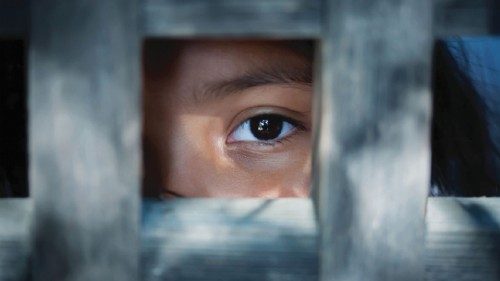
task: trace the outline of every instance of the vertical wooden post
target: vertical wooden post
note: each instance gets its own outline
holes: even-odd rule
[[[430,159],[429,139],[430,95],[429,91],[431,42],[431,0],[416,1],[410,0],[393,1],[385,0],[325,0],[323,37],[320,47],[321,62],[321,95],[317,106],[321,117],[318,123],[315,156],[317,199],[319,204],[321,259],[320,270],[321,280],[385,280],[423,280],[424,258],[424,214],[429,181]]]
[[[33,270],[34,280],[138,280],[138,236],[140,157],[139,48],[136,0],[37,0],[31,2],[31,24],[29,46],[29,132],[30,182],[34,199],[34,253]]]

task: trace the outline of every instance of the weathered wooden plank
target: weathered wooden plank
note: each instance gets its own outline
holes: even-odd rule
[[[32,214],[32,200],[26,199],[0,199],[0,281],[23,281],[27,280],[31,269],[29,261],[29,256],[31,252],[30,238],[29,234],[30,230]]]
[[[52,0],[31,1],[31,25],[29,45],[29,172],[31,193],[34,199],[33,252],[33,280],[138,280],[138,243],[140,172],[140,157],[139,44],[136,0],[89,1],[85,0],[64,1]]]
[[[196,36],[243,36],[272,37],[317,38],[320,33],[320,0],[261,0],[257,1],[237,0],[219,0],[215,1],[193,0],[184,1],[176,0],[142,0],[141,5],[143,33],[147,36],[181,36],[185,37]],[[434,34],[439,37],[453,35],[477,35],[498,34],[499,30],[498,15],[500,11],[499,1],[489,0],[434,0]],[[0,37],[23,37],[27,32],[28,15],[25,0],[0,0]]]
[[[28,16],[28,8],[26,0],[0,0],[0,38],[24,38],[25,34],[27,34]]]
[[[290,199],[270,201],[257,199],[231,200],[188,199],[162,202],[144,201],[143,206],[142,231],[142,280],[186,280],[317,280],[317,231],[310,201],[303,199]],[[499,280],[500,264],[500,198],[429,198],[426,217],[427,230],[426,241],[426,280],[453,280],[464,281],[480,280],[484,281]],[[28,236],[31,199],[0,200],[0,281],[24,280],[29,257]]]
[[[427,212],[426,262],[426,280],[471,280],[500,280],[500,198],[434,198],[429,201]]]
[[[434,33],[436,37],[454,36],[461,35],[479,35],[498,34],[499,31],[497,26],[498,22],[498,16],[500,13],[500,6],[497,0],[434,0],[434,10],[433,14],[434,24]]]
[[[324,11],[325,27],[320,48],[319,100],[315,109],[319,115],[316,127],[315,158],[315,182],[320,223],[320,280],[370,280],[374,281],[407,280],[423,280],[424,266],[424,215],[429,179],[430,148],[429,137],[430,104],[431,18],[431,0],[412,1],[332,0],[325,3]]]
[[[174,36],[178,37],[211,36],[238,37],[272,37],[315,38],[319,36],[320,30],[320,0],[255,0],[251,1],[231,0],[145,0],[142,7],[143,11],[143,30],[147,36]]]
[[[178,200],[170,202],[147,202],[143,210],[142,257],[143,280],[298,280],[317,280],[317,270],[316,227],[311,201],[302,199],[264,200],[259,199],[219,200]]]

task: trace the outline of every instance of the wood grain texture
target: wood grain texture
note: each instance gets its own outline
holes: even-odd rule
[[[164,202],[143,201],[142,232],[141,279],[150,281],[171,280],[317,280],[318,274],[317,239],[317,229],[311,202],[305,199],[288,199],[271,201],[258,199],[230,200],[187,199]],[[500,264],[500,198],[429,198],[426,217],[427,232],[426,237],[426,280],[489,281],[499,280]],[[26,280],[30,250],[28,246],[32,199],[17,199],[13,200],[0,200],[0,281]]]
[[[143,27],[145,35],[157,37],[164,36],[186,37],[203,36],[230,37],[315,38],[319,36],[320,30],[320,0],[255,0],[251,1],[241,0],[145,0],[142,5]]]
[[[29,44],[29,164],[30,188],[34,199],[33,250],[33,280],[138,280],[138,245],[140,170],[140,155],[139,44],[136,1],[132,0],[78,0],[70,1],[48,0],[31,1],[31,28]]]
[[[32,215],[32,200],[28,199],[0,199],[0,281],[22,281],[29,280],[31,269],[29,259],[31,253],[30,236],[30,230]]]
[[[500,198],[431,198],[428,205],[427,212],[426,263],[426,280],[459,280],[464,281],[483,280],[487,281],[500,280]]]
[[[209,1],[199,0],[140,0],[140,6],[142,28],[145,36],[160,37],[224,36],[237,37],[263,37],[316,38],[320,36],[321,29],[320,0],[260,0],[256,1],[238,0],[213,0]],[[500,30],[497,16],[500,12],[499,1],[491,0],[434,0],[434,32],[437,37],[456,35],[477,35],[498,34]],[[27,26],[28,16],[26,5],[26,0],[0,0],[0,37],[24,37],[28,30]]]
[[[316,227],[311,201],[303,199],[265,200],[260,199],[222,200],[200,199],[202,200],[178,200],[170,202],[146,202],[143,215],[142,250],[142,280],[214,280],[294,280],[298,281],[317,280],[317,254]]]
[[[431,18],[430,13],[432,6],[430,0],[374,1],[331,0],[325,3],[324,12],[325,24],[320,50],[319,98],[315,109],[319,116],[316,131],[314,179],[320,223],[320,280],[370,280],[374,281],[423,280],[424,266],[424,214],[429,181],[430,161],[430,139],[429,134],[430,104]]]

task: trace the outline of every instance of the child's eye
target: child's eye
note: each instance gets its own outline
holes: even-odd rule
[[[260,142],[267,143],[281,140],[293,133],[298,126],[297,123],[289,118],[276,114],[262,114],[246,120],[242,123],[232,132],[228,138],[228,143],[239,142]]]

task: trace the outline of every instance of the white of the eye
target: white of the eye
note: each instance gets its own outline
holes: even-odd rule
[[[237,141],[262,141],[255,137],[252,132],[250,126],[250,120],[246,120],[246,121],[242,123],[239,127],[234,130],[230,137],[231,140],[236,142]],[[294,130],[295,126],[290,123],[286,121],[282,121],[283,125],[280,134],[275,138],[268,141],[274,141],[279,140],[285,137],[289,134]]]

